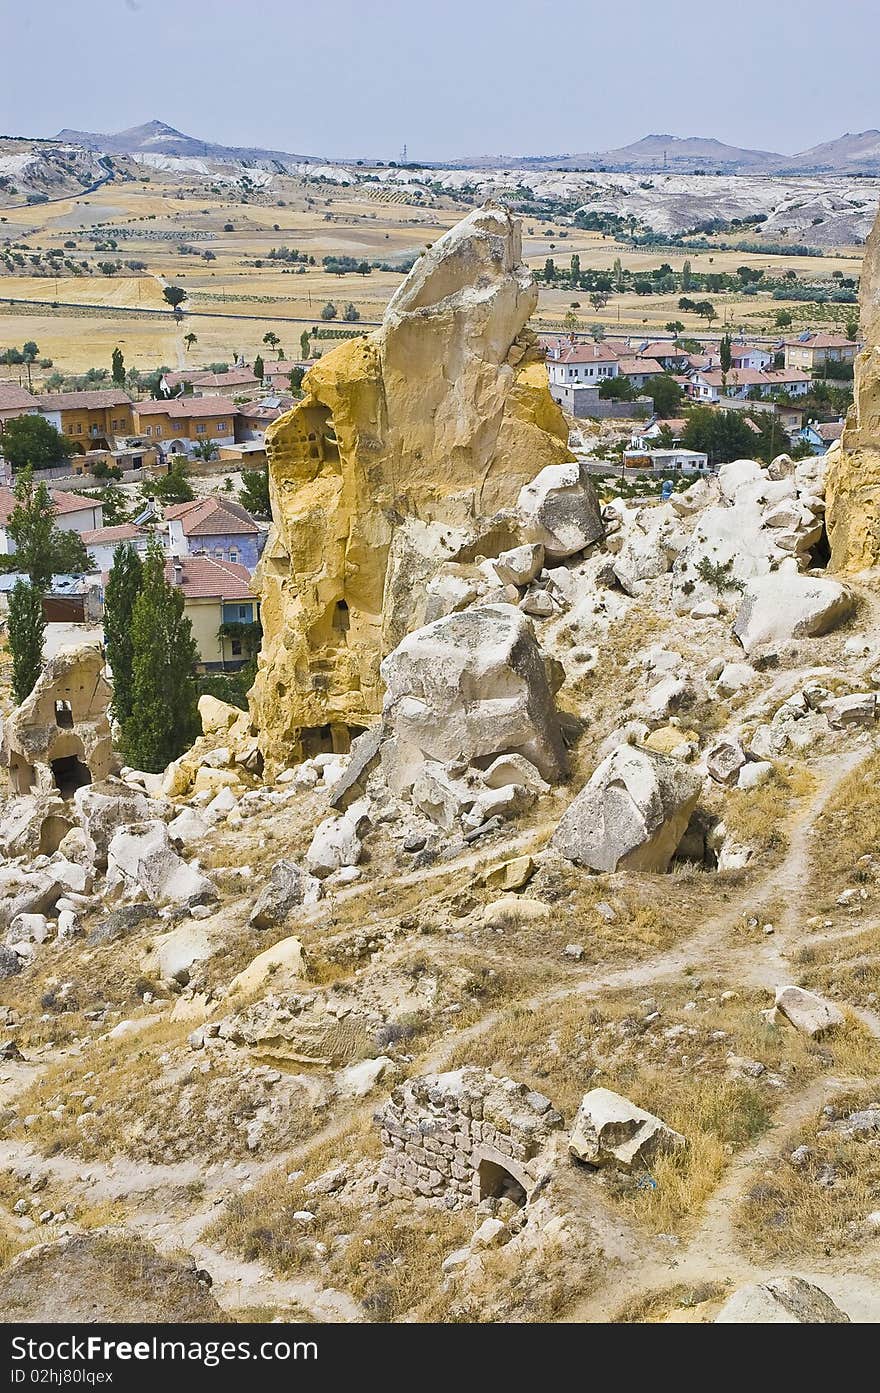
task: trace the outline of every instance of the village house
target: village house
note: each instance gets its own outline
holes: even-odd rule
[[[835,422],[820,423],[812,421],[808,422],[799,433],[799,439],[810,445],[814,455],[824,455],[834,441],[841,439],[844,428],[843,420]]]
[[[102,526],[103,509],[100,501],[58,490],[51,490],[55,524],[60,530],[75,532],[81,536]],[[14,493],[9,487],[0,486],[0,555],[12,555],[16,548],[8,533],[7,526],[16,504]]]
[[[784,340],[785,369],[804,369],[810,373],[821,372],[826,362],[853,364],[859,350],[859,344],[839,334],[819,332],[815,333],[806,332],[797,338]]]
[[[552,347],[548,351],[547,364],[551,390],[556,386],[564,386],[572,383],[594,385],[618,376],[620,370],[617,352],[606,343],[581,342]]]
[[[176,558],[201,555],[243,566],[252,574],[259,560],[266,538],[252,516],[241,504],[225,498],[210,496],[166,507],[164,515],[168,530],[169,554]]]
[[[234,671],[244,665],[252,654],[246,636],[235,634],[235,626],[255,625],[259,619],[259,602],[249,589],[250,575],[244,566],[203,556],[188,556],[167,561],[165,571],[167,582],[182,591],[184,599],[184,613],[191,623],[200,666],[207,671]],[[234,627],[232,633],[220,632],[226,624]]]
[[[783,370],[765,371],[748,368],[736,369],[732,367],[726,376],[726,389],[724,375],[720,369],[705,370],[694,373],[689,381],[688,392],[693,399],[701,403],[716,403],[725,399],[748,399],[751,395],[769,396],[776,392],[785,392],[792,396],[806,395],[810,389],[812,379],[809,373],[796,370]]]
[[[633,436],[630,447],[623,451],[623,467],[631,469],[651,469],[657,472],[709,473],[709,462],[707,453],[682,448],[677,446],[652,448],[646,443],[646,437]]]
[[[744,369],[761,370],[771,367],[773,360],[773,354],[771,350],[757,345],[750,345],[743,343],[731,343],[731,368],[740,371]]]
[[[664,370],[658,361],[638,356],[623,356],[618,359],[618,375],[627,377],[634,388],[641,389],[652,379],[664,375]]]
[[[8,421],[24,415],[37,413],[37,400],[32,394],[15,384],[6,382],[0,382],[0,436],[2,434]]]
[[[262,384],[251,368],[243,365],[234,367],[223,372],[214,372],[196,369],[175,371],[164,374],[163,384],[172,391],[179,387],[188,388],[200,396],[222,396],[229,392],[248,392],[260,389]]]
[[[262,442],[266,428],[275,421],[295,404],[293,396],[267,396],[256,402],[242,404],[238,409],[238,417],[236,425],[236,434],[239,442]]]
[[[151,400],[137,403],[135,409],[137,433],[150,442],[159,442],[164,453],[192,455],[197,442],[209,441],[216,445],[234,442],[238,409],[233,403],[221,397],[187,397],[164,400]]]
[[[637,350],[637,357],[655,360],[664,371],[681,371],[688,366],[688,351],[680,348],[670,341],[652,341],[640,344]]]
[[[88,448],[109,448],[116,437],[133,434],[134,428],[133,403],[125,392],[118,388],[93,391],[80,391],[44,394],[35,399],[37,412],[60,432],[84,450]]]
[[[142,559],[146,554],[152,533],[132,523],[128,523],[110,527],[102,527],[82,533],[82,539],[90,555],[94,559],[96,571],[106,572],[112,567],[117,547],[126,544],[131,544]]]

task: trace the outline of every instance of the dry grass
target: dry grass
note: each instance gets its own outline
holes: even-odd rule
[[[759,1012],[769,1001],[760,993],[746,993],[722,1003],[719,989],[696,985],[689,1006],[686,985],[655,988],[650,998],[627,992],[603,998],[600,1005],[573,995],[532,1012],[522,1006],[509,1009],[480,1041],[480,1058],[496,1072],[524,1081],[546,1093],[570,1120],[586,1090],[604,1085],[658,1115],[688,1138],[688,1148],[656,1162],[652,1174],[657,1186],[615,1177],[608,1181],[613,1199],[630,1217],[654,1231],[679,1231],[695,1219],[734,1154],[765,1130],[783,1093],[779,1083],[802,1084],[827,1067],[855,1075],[880,1067],[880,1047],[855,1021],[821,1046],[787,1027],[768,1027]],[[730,1066],[730,1055],[764,1067],[755,1077],[739,1076]],[[472,1061],[475,1047],[471,1040],[452,1055],[452,1067]]]
[[[717,1302],[727,1294],[727,1289],[721,1282],[704,1282],[696,1285],[678,1284],[634,1298],[623,1305],[615,1320],[620,1323],[661,1323],[674,1310],[689,1310],[709,1302]]]
[[[827,1125],[831,1119],[822,1113],[787,1139],[784,1147],[741,1202],[737,1216],[737,1229],[747,1249],[771,1260],[824,1252],[828,1254],[855,1250],[877,1234],[864,1222],[869,1214],[880,1211],[880,1149],[875,1136],[847,1137]],[[835,1119],[880,1101],[880,1087],[875,1083],[873,1087],[836,1098],[833,1109]],[[805,1165],[796,1168],[788,1158],[798,1146],[806,1146],[810,1151]]]
[[[880,752],[874,752],[844,778],[817,818],[812,839],[812,859],[813,873],[811,891],[818,905],[827,904],[849,884],[858,883],[863,877],[857,864],[861,857],[880,853]]]
[[[723,808],[723,819],[728,831],[735,840],[753,848],[755,853],[762,858],[778,858],[788,846],[785,814],[791,815],[793,805],[811,793],[815,787],[815,779],[804,766],[785,767],[776,763],[772,776],[754,790],[732,790],[726,797]]]

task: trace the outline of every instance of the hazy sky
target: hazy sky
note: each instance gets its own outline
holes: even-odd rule
[[[0,0],[0,133],[51,136],[64,126],[110,132],[155,118],[205,140],[343,157],[396,158],[405,140],[410,159],[445,159],[481,153],[570,153],[620,146],[650,132],[712,136],[736,144],[794,153],[843,133],[880,125],[877,76],[880,27],[878,0],[744,0],[718,5],[678,0],[442,0],[255,0],[40,0],[39,5]]]

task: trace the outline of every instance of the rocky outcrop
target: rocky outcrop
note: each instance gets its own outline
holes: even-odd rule
[[[347,747],[347,728],[367,725],[382,706],[381,659],[420,618],[416,612],[401,624],[400,606],[408,607],[435,562],[456,558],[457,548],[443,529],[468,527],[475,519],[515,505],[520,491],[543,467],[570,462],[564,417],[549,394],[546,372],[527,322],[536,304],[537,290],[522,260],[520,223],[503,208],[490,206],[474,211],[423,255],[391,300],[380,330],[349,341],[322,358],[304,379],[304,399],[267,432],[273,527],[259,570],[264,640],[250,706],[264,755],[272,762],[285,762],[297,747],[309,754],[319,738]],[[419,556],[410,566],[406,555],[395,554],[396,585],[386,587],[394,533],[412,520],[444,526],[417,538]],[[498,549],[516,543],[512,534]]]
[[[568,809],[553,836],[551,845],[570,861],[597,871],[637,870],[665,871],[686,829],[702,788],[702,777],[679,760],[625,744],[614,750],[598,767]]]
[[[796,1276],[781,1276],[760,1284],[751,1284],[740,1289],[728,1298],[715,1318],[715,1323],[849,1323],[850,1318],[840,1309],[822,1289]]]
[[[771,575],[750,581],[745,586],[733,629],[734,635],[748,653],[760,645],[787,641],[792,638],[820,636],[831,631],[846,619],[854,609],[853,597],[847,588],[835,580],[799,575],[795,561],[786,561]]]
[[[78,787],[105,778],[111,772],[113,757],[108,708],[111,692],[106,680],[104,652],[96,643],[64,647],[46,662],[31,694],[5,718],[0,761],[8,768],[13,789],[17,794],[58,794],[69,800]]]

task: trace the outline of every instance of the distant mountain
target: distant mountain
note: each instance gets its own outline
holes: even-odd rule
[[[801,153],[785,164],[790,167],[805,171],[823,172],[828,171],[847,173],[862,172],[878,172],[880,168],[880,131],[872,129],[859,133],[847,133],[837,139],[821,144]]]
[[[307,161],[314,158],[261,148],[229,147],[191,137],[158,120],[151,121],[116,133],[107,134],[65,129],[58,133],[56,140],[104,153],[123,155],[148,154],[175,157],[199,158],[220,161]]]

